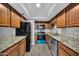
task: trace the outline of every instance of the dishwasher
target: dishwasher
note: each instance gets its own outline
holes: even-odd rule
[[[51,42],[51,46],[50,50],[51,50],[53,56],[57,56],[57,51],[58,47],[57,49],[58,43],[58,41],[56,39],[52,38]]]

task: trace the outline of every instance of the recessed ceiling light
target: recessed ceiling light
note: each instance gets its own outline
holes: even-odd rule
[[[39,8],[40,7],[40,3],[36,3],[36,7]]]

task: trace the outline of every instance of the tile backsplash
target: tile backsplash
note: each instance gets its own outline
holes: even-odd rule
[[[75,37],[79,38],[79,28],[77,27],[72,27],[70,28],[61,28],[61,34],[64,35],[68,36]]]
[[[58,34],[66,36],[79,38],[79,28],[77,27],[72,27],[68,28],[58,28],[56,29]],[[52,29],[52,34],[54,34],[56,32],[55,29]]]
[[[3,38],[4,39],[10,37],[15,36],[15,28],[5,27],[0,27],[0,39]]]

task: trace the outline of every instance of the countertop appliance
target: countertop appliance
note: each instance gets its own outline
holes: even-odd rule
[[[30,50],[30,46],[31,40],[30,35],[31,37],[31,29],[30,22],[21,22],[20,24],[20,28],[16,28],[16,36],[27,36],[26,39],[26,51],[29,52]]]

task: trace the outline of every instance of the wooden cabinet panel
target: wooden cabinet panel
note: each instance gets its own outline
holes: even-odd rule
[[[17,47],[7,56],[18,56],[18,47]]]
[[[35,33],[35,43],[37,40],[37,35]]]
[[[48,44],[49,37],[46,33],[46,41]]]
[[[20,28],[20,20],[21,20],[20,16],[16,15],[16,27],[19,28]]]
[[[11,12],[9,8],[7,11],[7,26],[10,26],[11,18]]]
[[[50,49],[50,36],[48,35],[46,35],[46,40],[47,44],[49,47]]]
[[[58,43],[59,48],[60,46],[59,50],[61,48],[65,51],[71,56],[78,56],[79,54],[66,46],[64,44]],[[59,54],[60,54],[60,53],[59,52]]]
[[[75,3],[77,4],[73,3],[71,4],[67,7],[67,26],[79,26],[79,4]]]
[[[69,56],[69,54],[65,52],[62,48],[58,47],[58,56]]]
[[[7,49],[5,51],[1,52],[2,56],[23,56],[25,54],[26,50],[26,39],[24,39],[21,41],[16,44],[15,44]]]
[[[49,27],[47,22],[45,25],[45,29],[48,29]]]
[[[15,45],[2,52],[3,55],[8,56],[6,55],[11,55],[12,53],[14,54],[17,53],[19,52],[17,51],[16,50],[17,50],[18,44]],[[15,49],[16,52],[14,53],[13,52]]]
[[[11,26],[13,27],[20,28],[20,18],[21,20],[20,16],[19,16],[13,12],[11,12]]]
[[[61,27],[61,28],[66,26],[65,19],[66,21],[65,16],[66,18],[65,13],[65,8],[64,10],[60,12],[57,16],[56,21],[57,25],[56,23],[57,27]]]
[[[6,7],[4,5],[0,4],[0,25],[3,26],[10,26],[10,10]]]
[[[19,55],[22,56],[25,54],[26,48],[26,40],[25,39],[23,40],[19,43]]]

